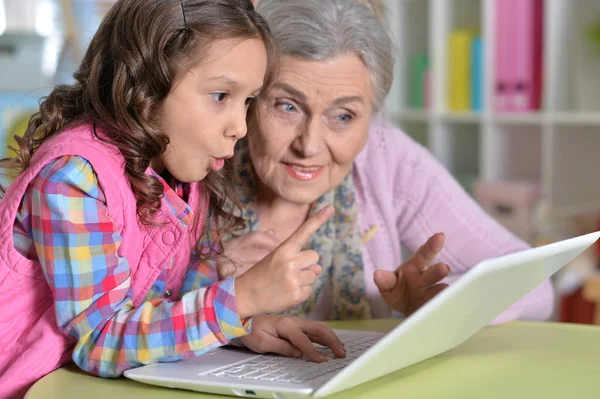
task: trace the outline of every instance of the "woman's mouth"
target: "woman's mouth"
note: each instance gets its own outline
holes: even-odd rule
[[[303,165],[297,164],[283,163],[285,169],[288,174],[295,179],[302,181],[310,181],[315,179],[319,177],[325,169],[325,166],[311,165]]]

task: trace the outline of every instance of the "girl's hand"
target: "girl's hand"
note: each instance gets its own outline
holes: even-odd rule
[[[238,314],[242,318],[263,314],[285,311],[306,300],[312,293],[312,285],[321,271],[321,267],[317,264],[320,256],[313,250],[302,251],[302,248],[308,240],[327,220],[333,213],[333,207],[327,206],[308,219],[286,240],[262,260],[236,279],[235,284],[235,293],[237,301]]]
[[[346,354],[344,345],[332,329],[324,323],[292,317],[265,315],[260,315],[253,318],[252,332],[240,339],[246,347],[257,353],[273,353],[289,357],[301,357],[305,355],[315,362],[324,362],[328,360],[315,348],[313,342],[330,348],[334,355],[339,358],[344,358]]]
[[[224,243],[223,244],[223,254],[217,257],[217,270],[220,280],[241,275],[263,259],[277,248],[282,243],[270,231],[264,232],[257,231]]]

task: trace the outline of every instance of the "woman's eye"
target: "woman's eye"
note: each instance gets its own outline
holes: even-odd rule
[[[222,102],[226,100],[228,95],[227,93],[220,92],[218,93],[212,93],[211,96],[214,100],[218,102]]]
[[[353,118],[353,116],[349,114],[342,114],[338,116],[338,120],[345,123],[350,122]]]
[[[281,103],[277,105],[278,108],[286,112],[293,112],[297,109],[292,104],[288,103]]]

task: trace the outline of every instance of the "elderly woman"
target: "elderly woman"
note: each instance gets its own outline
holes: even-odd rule
[[[244,207],[243,216],[248,227],[239,234],[225,239],[224,254],[218,261],[221,277],[244,273],[290,235],[312,214],[327,204],[333,204],[337,212],[312,238],[307,246],[320,253],[322,271],[313,285],[313,293],[307,301],[289,311],[291,315],[323,320],[390,316],[393,309],[407,316],[480,261],[527,248],[526,244],[516,238],[484,213],[430,153],[390,124],[377,118],[393,79],[392,42],[384,24],[365,3],[357,0],[260,0],[259,11],[267,20],[281,48],[280,70],[276,81],[261,94],[252,115],[247,139],[241,142],[234,159],[236,189]],[[550,314],[554,303],[551,284],[547,281],[499,316],[496,323],[517,319],[546,319]],[[414,255],[403,263],[401,246]],[[435,257],[439,263],[430,266]]]

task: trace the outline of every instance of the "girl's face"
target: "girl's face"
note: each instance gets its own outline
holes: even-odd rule
[[[200,63],[182,74],[166,98],[162,111],[162,129],[171,141],[166,150],[152,165],[159,173],[164,167],[180,182],[196,182],[204,179],[211,170],[219,170],[223,167],[225,159],[232,157],[237,140],[243,138],[247,134],[246,117],[249,104],[258,94],[262,87],[267,67],[267,53],[263,42],[257,38],[243,40],[237,39],[223,39],[215,41],[211,46],[207,57]]]

